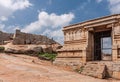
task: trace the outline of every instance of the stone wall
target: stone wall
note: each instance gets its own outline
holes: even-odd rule
[[[13,39],[13,44],[18,45],[18,44],[22,45],[29,44],[43,44],[41,45],[46,44],[52,44],[56,43],[53,39],[49,39],[49,38],[45,36],[32,34],[28,33],[20,32],[20,30],[16,30],[16,34],[15,32]]]
[[[5,41],[12,40],[13,38],[13,34],[11,33],[7,33],[0,31],[0,45],[5,44]]]
[[[112,58],[114,61],[119,60],[120,60],[120,56],[119,52],[120,46],[120,21],[118,21],[118,22],[114,24],[112,30],[113,28],[113,35],[112,33],[113,39],[113,44],[112,51],[113,57]]]
[[[55,61],[54,60],[54,64],[70,65],[75,64],[77,65],[78,63],[78,65],[82,62],[86,62],[86,52],[85,52],[87,48],[87,39],[88,35],[87,31],[83,28],[76,28],[78,29],[65,30],[64,33],[64,39],[65,37],[64,41],[65,39],[64,43],[65,43],[63,47],[59,50],[58,51],[58,55]]]

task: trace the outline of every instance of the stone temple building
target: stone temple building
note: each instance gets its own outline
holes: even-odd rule
[[[63,48],[59,49],[58,51],[58,55],[55,61],[55,63],[82,63],[80,62],[84,63],[90,61],[119,61],[120,59],[120,14],[114,14],[116,15],[107,16],[91,20],[90,20],[76,24],[70,25],[63,28],[64,36],[64,44]]]

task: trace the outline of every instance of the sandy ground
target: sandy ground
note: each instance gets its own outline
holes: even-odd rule
[[[55,66],[53,66],[50,62],[46,61],[40,60],[36,57],[34,57],[23,55],[4,54],[0,54],[0,82],[120,82],[120,81],[116,80],[104,80],[91,77],[78,74],[78,73],[68,70],[64,69],[66,68],[62,68]]]

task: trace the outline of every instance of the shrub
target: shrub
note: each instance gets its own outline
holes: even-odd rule
[[[1,46],[0,47],[0,52],[3,52],[5,49],[5,47]]]
[[[81,66],[78,72],[81,73],[83,70],[84,66]]]
[[[53,53],[41,53],[37,56],[41,59],[43,59],[47,60],[54,61],[57,55]]]

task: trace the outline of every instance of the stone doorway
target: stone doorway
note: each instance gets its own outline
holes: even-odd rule
[[[94,59],[95,61],[104,60],[108,60],[106,61],[112,60],[112,43],[111,30],[107,30],[109,31],[95,32],[94,35]]]

